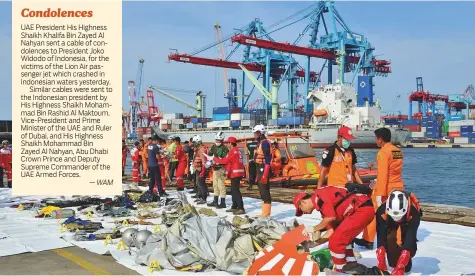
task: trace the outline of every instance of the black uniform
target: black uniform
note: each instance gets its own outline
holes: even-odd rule
[[[417,209],[414,205],[411,205],[409,212],[409,218],[406,213],[401,222],[395,222],[392,217],[386,214],[386,205],[382,204],[376,211],[377,229],[377,243],[378,248],[381,246],[385,247],[387,254],[388,265],[395,268],[402,250],[408,250],[411,254],[411,258],[415,256],[417,249],[417,233],[421,217],[421,211]],[[401,228],[401,234],[402,246],[397,245],[397,231],[400,226]],[[412,259],[405,268],[406,272],[410,271],[412,267]]]
[[[334,144],[324,150],[322,154],[322,160],[321,165],[324,167],[329,167],[332,163],[334,156],[335,150],[339,150],[342,153],[344,153],[343,149],[338,146],[335,141],[335,143]],[[353,148],[351,146],[344,150],[347,151],[351,151],[352,155],[352,162],[354,166],[357,162],[357,157],[355,152]]]
[[[248,155],[248,162],[249,180],[248,178],[249,188],[250,188],[255,184],[256,172],[256,164],[254,160],[254,154],[259,144],[257,141],[253,140],[254,141],[249,142],[246,144],[246,148]]]

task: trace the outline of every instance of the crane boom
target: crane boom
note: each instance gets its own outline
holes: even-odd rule
[[[262,95],[270,102],[272,102],[272,100],[271,93],[268,91],[266,89],[254,76],[251,72],[246,69],[244,65],[239,64],[240,68],[243,70],[246,75],[251,81]]]
[[[198,118],[202,117],[205,118],[206,112],[205,114],[206,105],[205,100],[206,96],[201,93],[203,92],[200,91],[196,93],[196,106],[194,106],[183,100],[157,87],[151,86],[150,85],[149,89],[153,90],[169,98],[174,100],[183,105],[191,109],[195,110]]]
[[[216,31],[217,40],[219,52],[219,55],[221,60],[225,60],[226,58],[221,36],[221,30],[220,32],[221,27],[217,22],[214,26]],[[225,92],[224,90],[225,97],[231,96],[229,94],[228,75],[228,68],[224,68],[223,66],[223,73]]]

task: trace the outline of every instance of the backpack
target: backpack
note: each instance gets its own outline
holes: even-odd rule
[[[345,187],[348,192],[334,207],[335,209],[348,198],[353,195],[358,194],[363,194],[371,197],[372,191],[372,190],[369,185],[363,184],[353,183],[349,183],[345,185]]]

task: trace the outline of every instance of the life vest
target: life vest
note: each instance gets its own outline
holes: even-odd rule
[[[264,164],[265,162],[265,155],[262,149],[262,144],[265,140],[266,141],[269,143],[269,147],[272,145],[268,139],[262,139],[260,142],[258,147],[256,151],[255,160],[256,164]],[[270,150],[272,150],[271,147]]]
[[[223,158],[226,157],[229,152],[229,149],[225,146],[223,144],[219,146],[215,145],[213,145],[209,151],[209,154],[219,158]],[[222,168],[222,166],[218,164],[219,165],[213,165],[213,169],[216,170],[218,170]]]
[[[408,210],[406,214],[406,221],[410,221],[412,218],[412,216],[410,214],[411,206],[414,206],[420,214],[421,217],[422,215],[422,211],[419,200],[418,199],[413,193],[405,192],[408,200],[408,206],[409,206]],[[385,211],[382,217],[386,222],[387,220],[388,214],[386,208]],[[387,203],[386,202],[386,201],[382,203],[383,204]]]
[[[248,158],[254,160],[254,154],[258,146],[258,143],[255,141],[251,141],[253,142],[248,142],[246,145],[247,155],[248,153]]]
[[[345,150],[343,154],[336,146],[334,149],[334,156],[328,172],[328,178],[327,180],[328,186],[339,186],[344,187],[348,183],[354,183],[352,152],[349,150]]]
[[[203,154],[201,153],[207,153],[208,151],[207,147],[203,145],[199,145],[195,150],[193,165],[196,171],[201,171],[203,164],[201,155]]]

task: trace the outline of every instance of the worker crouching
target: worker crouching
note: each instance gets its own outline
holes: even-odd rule
[[[378,208],[376,213],[377,229],[377,242],[378,246],[377,251],[378,269],[387,270],[386,257],[390,266],[394,268],[391,275],[404,275],[404,272],[409,272],[412,267],[412,259],[415,255],[417,250],[417,233],[421,218],[422,212],[418,200],[414,194],[396,190],[390,193],[389,198],[385,203]],[[398,244],[397,232],[401,228],[401,244]]]
[[[229,137],[227,142],[231,144],[230,150],[226,157],[222,158],[205,155],[209,161],[218,164],[227,165],[227,178],[231,178],[232,204],[231,208],[226,211],[231,212],[235,215],[245,214],[244,206],[242,196],[240,190],[240,186],[241,180],[245,175],[245,168],[243,162],[243,157],[241,151],[237,147],[237,139],[234,137]]]
[[[371,190],[364,185],[354,184],[348,184],[347,186],[356,191],[349,192],[347,188],[343,187],[328,186],[316,190],[312,195],[305,193],[300,193],[296,195],[293,201],[296,208],[296,216],[300,216],[303,214],[309,214],[316,210],[320,212],[322,217],[322,222],[307,232],[311,233],[315,242],[319,244],[329,241],[329,247],[335,267],[335,271],[341,272],[345,271],[344,268],[347,263],[356,263],[356,259],[354,255],[352,244],[353,239],[372,221],[375,215],[370,195]],[[320,236],[321,231],[327,230],[323,236]]]

